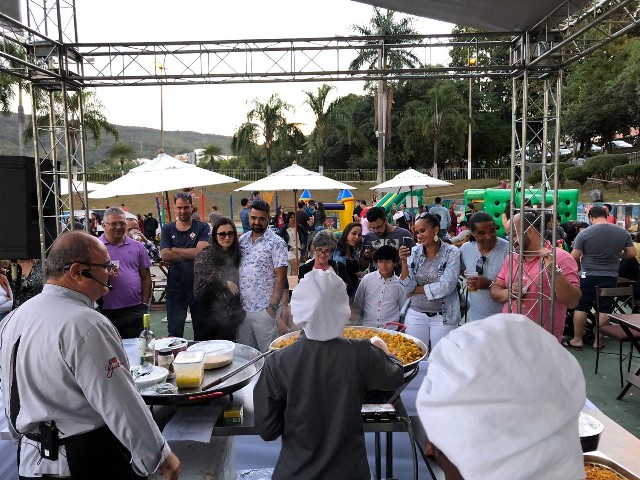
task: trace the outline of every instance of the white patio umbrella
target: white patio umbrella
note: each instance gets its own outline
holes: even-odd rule
[[[60,177],[60,195],[69,195],[68,186],[68,179],[64,177]],[[73,180],[72,192],[84,192],[84,185],[82,181],[78,180]],[[87,182],[87,192],[91,192],[99,188],[104,186],[104,184],[89,182]]]
[[[194,165],[182,162],[164,153],[160,153],[156,158],[149,162],[132,169],[125,175],[110,183],[105,185],[89,194],[89,198],[101,198],[159,192],[187,188],[238,182],[238,179],[207,170]]]
[[[419,172],[412,168],[400,173],[391,179],[369,189],[374,190],[400,193],[403,192],[410,192],[410,198],[412,203],[411,208],[413,214],[413,197],[412,192],[415,190],[421,190],[425,188],[431,188],[449,186],[454,185],[449,182],[441,180]]]
[[[420,190],[426,188],[449,186],[453,185],[452,183],[438,179],[422,173],[421,173],[411,168],[400,173],[391,179],[369,189],[389,192],[393,191],[398,193],[403,192],[409,192],[415,190]]]
[[[331,190],[356,189],[356,187],[340,182],[324,176],[319,173],[308,170],[300,166],[294,161],[292,165],[276,172],[258,181],[248,184],[237,189],[234,191],[292,191],[294,198],[294,209],[297,213],[297,191],[306,189],[311,190]],[[297,222],[296,223],[295,233],[296,251],[298,250],[298,245]],[[299,269],[298,258],[296,254],[296,264]]]

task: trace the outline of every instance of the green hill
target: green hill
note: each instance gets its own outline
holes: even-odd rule
[[[189,152],[199,148],[205,148],[212,143],[220,146],[226,155],[230,152],[231,137],[213,134],[204,134],[187,131],[164,131],[165,152],[174,155]],[[134,148],[138,157],[154,158],[160,145],[160,131],[157,129],[116,125],[120,136],[120,141]],[[0,155],[17,155],[18,149],[18,132],[17,115],[13,113],[11,117],[0,116]],[[103,134],[102,143],[99,148],[95,147],[93,141],[90,137],[85,146],[87,166],[99,163],[106,158],[107,151],[114,143],[113,138]],[[26,151],[28,155],[32,155],[33,149],[32,141],[28,141],[26,145]]]

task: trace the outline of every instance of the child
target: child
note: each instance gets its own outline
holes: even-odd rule
[[[394,272],[394,268],[399,259],[399,255],[397,249],[390,245],[384,245],[377,249],[373,258],[377,265],[377,271],[369,273],[362,278],[354,298],[354,308],[359,315],[364,326],[381,328],[388,322],[397,322],[400,316],[400,309],[405,300],[405,292],[399,282],[399,278]]]

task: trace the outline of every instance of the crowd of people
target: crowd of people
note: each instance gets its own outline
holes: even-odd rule
[[[361,200],[339,238],[326,226],[326,214],[322,202],[302,202],[295,213],[280,207],[276,212],[258,195],[241,201],[240,219],[244,233],[239,234],[234,221],[212,208],[206,223],[194,215],[193,198],[187,191],[174,195],[175,221],[162,226],[159,252],[153,253],[152,219],[127,218],[122,207],[107,208],[101,221],[104,232],[97,237],[78,231],[65,232],[53,243],[46,266],[47,283],[40,296],[11,311],[11,289],[3,274],[0,279],[0,339],[3,394],[12,433],[21,440],[20,475],[26,478],[48,475],[69,476],[88,468],[83,452],[102,444],[122,461],[108,466],[117,478],[135,478],[158,470],[168,478],[177,478],[179,465],[135,391],[120,339],[138,336],[152,297],[150,266],[155,254],[168,264],[166,303],[169,336],[183,337],[187,310],[191,314],[195,341],[225,338],[266,352],[275,338],[293,330],[303,330],[302,341],[268,359],[255,390],[256,424],[266,441],[283,436],[282,452],[276,470],[282,477],[339,475],[343,469],[338,450],[348,445],[355,453],[350,465],[364,479],[367,473],[359,405],[364,391],[372,388],[393,389],[402,384],[402,369],[378,340],[353,348],[353,341],[338,338],[347,324],[383,328],[403,323],[404,332],[421,340],[431,350],[433,387],[424,387],[418,405],[432,442],[430,448],[464,475],[477,465],[448,442],[441,413],[452,393],[435,381],[462,342],[471,346],[465,353],[454,354],[482,372],[477,340],[480,329],[504,330],[507,341],[519,344],[540,337],[539,343],[558,357],[567,358],[563,347],[582,350],[586,316],[595,301],[595,287],[615,285],[621,258],[635,260],[638,253],[629,232],[610,223],[604,207],[592,207],[588,214],[591,225],[560,225],[534,208],[506,212],[505,227],[518,254],[509,255],[509,240],[498,237],[495,218],[469,205],[463,221],[437,197],[433,206],[407,210],[403,204],[389,211]],[[40,457],[42,439],[52,429],[65,435],[66,459]],[[348,387],[344,395],[320,400],[311,394],[336,381]],[[28,381],[46,370],[42,383],[76,393],[58,396]],[[342,430],[325,430],[325,416],[339,411],[345,419]],[[562,410],[572,423],[584,392],[582,388]],[[568,309],[573,309],[574,338],[562,338]],[[287,273],[297,274],[299,282],[291,297]],[[575,478],[575,465],[566,466],[567,478]],[[613,306],[602,304],[602,323]],[[559,237],[571,252],[550,243]],[[119,409],[108,407],[117,390]],[[322,443],[327,453],[319,458],[314,454]],[[309,408],[317,409],[318,416],[301,415]],[[602,338],[596,338],[592,348],[602,349]],[[322,433],[303,440],[310,429]],[[519,309],[524,316],[503,315]],[[51,349],[62,352],[51,360]],[[557,441],[567,441],[564,429]]]

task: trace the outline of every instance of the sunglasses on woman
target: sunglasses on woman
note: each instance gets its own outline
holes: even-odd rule
[[[216,235],[220,238],[231,238],[236,235],[235,232],[231,231],[227,231],[229,232],[216,232]]]

